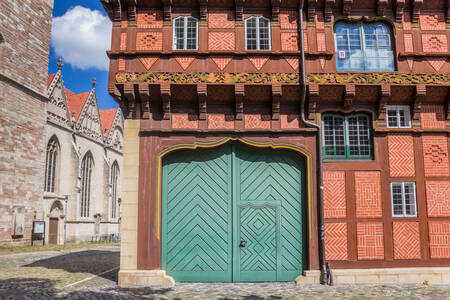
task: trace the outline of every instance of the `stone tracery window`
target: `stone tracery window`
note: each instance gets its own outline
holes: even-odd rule
[[[337,71],[394,71],[394,56],[391,38],[391,29],[385,24],[380,22],[374,23],[365,23],[361,22],[357,23],[338,22],[335,26],[335,46]]]
[[[81,164],[81,194],[80,217],[89,217],[90,213],[90,202],[91,188],[91,184],[93,165],[93,160],[92,156],[89,151],[84,157]]]
[[[245,36],[246,50],[270,50],[271,48],[270,20],[262,16],[258,17],[253,16],[245,20],[245,30],[246,34]]]
[[[57,192],[57,183],[58,177],[57,177],[59,161],[59,144],[56,137],[54,135],[49,141],[47,145],[46,155],[45,178],[45,192],[53,193]]]
[[[196,18],[189,16],[181,16],[173,19],[173,50],[197,50],[198,46],[198,22]]]
[[[112,190],[111,201],[111,218],[114,218],[113,219],[117,217],[117,204],[119,193],[119,185],[118,187],[119,181],[119,167],[117,161],[115,161],[112,167],[111,172],[111,186]]]

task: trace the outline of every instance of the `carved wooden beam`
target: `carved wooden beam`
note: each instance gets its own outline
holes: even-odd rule
[[[391,85],[382,84],[379,96],[378,119],[381,120],[385,121],[386,119],[386,105],[389,101],[391,96]]]
[[[332,18],[333,14],[332,10],[335,4],[335,0],[325,0],[324,13],[324,18],[325,22],[330,22]]]
[[[134,84],[129,83],[125,83],[127,84],[124,84],[124,95],[127,101],[127,107],[128,113],[127,118],[130,119],[134,119],[136,116],[136,102],[134,88]]]
[[[203,83],[201,83],[197,85],[197,89],[199,105],[199,120],[206,120],[207,116],[207,84]]]
[[[446,23],[450,23],[450,1],[447,1],[447,5],[446,10],[447,8],[446,15]]]
[[[198,21],[205,22],[207,21],[208,5],[208,0],[198,0],[200,11],[200,20]]]
[[[355,84],[346,84],[345,87],[344,106],[344,107],[348,107],[352,105],[356,94],[356,89]]]
[[[160,87],[162,102],[163,118],[164,120],[168,120],[170,119],[171,111],[171,90],[170,83],[164,83],[160,85]]]
[[[317,0],[308,0],[308,11],[307,9],[308,15],[308,22],[314,22],[315,20],[316,10],[317,4]]]
[[[142,83],[138,85],[138,90],[142,108],[142,118],[145,119],[149,119],[150,117],[150,98],[149,85],[146,83]]]
[[[308,113],[308,119],[311,120],[315,120],[316,118],[316,114],[317,104],[319,101],[319,84],[313,83],[308,85],[309,93]]]
[[[164,10],[163,17],[165,22],[171,22],[172,6],[172,0],[162,0],[163,6],[163,12]]]
[[[236,12],[235,13],[236,21],[243,21],[243,9],[245,0],[235,0],[235,8]]]
[[[352,8],[353,2],[353,0],[343,0],[343,15],[344,15],[348,16],[350,13]]]
[[[387,9],[388,1],[386,0],[378,0],[377,3],[377,15],[379,16],[383,16],[385,12],[386,7]]]
[[[112,21],[115,22],[120,22],[121,20],[121,16],[122,10],[120,0],[111,0],[111,4],[113,13],[113,17]]]
[[[137,0],[127,0],[127,4],[128,6],[127,11],[128,21],[132,23],[136,22],[136,12]]]
[[[282,94],[282,86],[279,84],[274,84],[276,85],[272,85],[272,119],[275,120],[279,120],[280,118],[280,106]]]
[[[417,86],[416,84],[416,92],[414,101],[413,114],[413,119],[412,117],[413,123],[413,127],[420,127],[420,116],[422,103],[424,102],[426,95],[426,85],[422,84],[418,84]]]
[[[448,89],[447,100],[447,115],[446,119],[449,120],[450,120],[450,89]]]
[[[275,22],[279,22],[279,16],[280,10],[281,0],[271,0],[272,10],[272,21]]]
[[[405,0],[396,0],[395,9],[396,7],[395,13],[396,11],[396,21],[397,23],[401,23],[403,19],[404,10],[405,4]]]
[[[423,5],[423,0],[414,0],[413,5],[412,21],[413,23],[417,23],[419,21],[419,17],[421,10],[421,9]]]
[[[243,120],[243,106],[245,94],[245,88],[244,84],[236,84],[235,87],[235,108],[236,120]]]
[[[125,117],[127,117],[128,111],[126,103],[127,103],[126,99],[122,95],[122,94],[116,84],[112,84],[108,85],[108,92],[119,105],[119,106],[122,110],[123,113]]]

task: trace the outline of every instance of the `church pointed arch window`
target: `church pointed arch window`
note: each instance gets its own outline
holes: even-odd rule
[[[80,217],[90,217],[90,206],[91,190],[91,186],[93,166],[93,160],[92,155],[89,151],[83,158],[81,165],[81,194]]]
[[[57,139],[54,135],[49,141],[47,145],[46,154],[45,177],[45,192],[52,193],[56,193],[58,185],[59,161],[60,151],[59,144]]]
[[[111,173],[111,218],[115,219],[116,217],[117,219],[117,207],[119,195],[119,188],[120,172],[118,163],[115,161],[112,166]]]

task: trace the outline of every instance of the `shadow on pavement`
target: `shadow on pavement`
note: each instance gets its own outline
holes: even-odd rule
[[[57,281],[46,279],[32,278],[24,279],[18,278],[16,279],[0,280],[0,299],[144,299],[153,299],[156,297],[165,295],[171,289],[138,288],[113,288],[102,291],[88,291],[82,290],[65,293],[60,295],[61,291],[55,287]]]
[[[120,253],[117,251],[95,250],[86,250],[88,251],[83,251],[60,255],[35,261],[35,262],[23,266],[26,267],[42,267],[50,269],[60,269],[72,273],[89,273],[93,275],[98,275],[101,277],[111,280],[117,281],[117,275],[120,262]],[[102,273],[113,269],[118,268],[113,271],[102,274]]]

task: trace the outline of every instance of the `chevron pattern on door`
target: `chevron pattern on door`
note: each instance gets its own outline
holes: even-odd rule
[[[304,198],[304,169],[303,160],[291,152],[280,150],[254,149],[236,143],[235,177],[235,197],[237,203],[265,201],[269,203],[281,203],[281,216],[279,230],[279,244],[277,248],[279,261],[278,260],[276,281],[288,281],[293,280],[302,273],[306,255],[305,244],[303,239],[305,235],[304,212],[303,202]]]
[[[231,247],[232,243],[231,222],[231,183],[230,144],[222,147],[208,150],[183,151],[174,156],[170,156],[164,162],[162,211],[166,217],[162,229],[163,239],[162,264],[167,273],[179,281],[231,281],[232,277],[231,261],[232,257]]]

